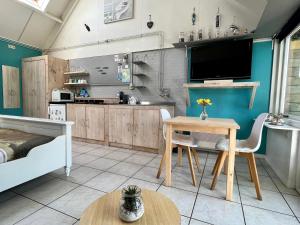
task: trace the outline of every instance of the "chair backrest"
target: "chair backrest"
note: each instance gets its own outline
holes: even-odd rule
[[[164,109],[160,109],[160,111],[162,118],[163,121],[168,120],[166,119],[171,119],[171,116],[168,110]],[[166,138],[166,126],[167,125],[163,124],[163,134],[165,140]]]
[[[263,129],[264,125],[264,123],[268,115],[268,113],[261,113],[256,119],[252,128],[252,130],[249,138],[248,139],[251,145],[251,151],[254,152],[258,150],[261,144],[262,134]]]

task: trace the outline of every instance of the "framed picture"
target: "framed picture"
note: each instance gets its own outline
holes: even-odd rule
[[[133,18],[134,12],[134,0],[104,0],[104,23],[106,24],[124,20],[131,19]]]

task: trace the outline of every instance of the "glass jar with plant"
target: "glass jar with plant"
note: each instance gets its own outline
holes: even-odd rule
[[[134,185],[130,185],[122,189],[122,195],[120,203],[120,208],[119,215],[122,220],[128,222],[132,222],[136,221],[142,217],[144,213],[144,207],[141,195],[141,190],[138,186]]]

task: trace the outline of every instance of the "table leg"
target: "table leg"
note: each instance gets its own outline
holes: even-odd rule
[[[169,125],[169,123],[166,127],[167,130],[166,135],[166,147],[165,158],[166,170],[165,185],[167,186],[171,186],[171,177],[172,159],[172,133],[173,133],[172,129],[172,125]]]
[[[226,200],[232,201],[233,190],[234,174],[235,155],[236,141],[236,130],[234,129],[230,129],[229,134],[229,151],[228,158],[227,177],[227,185]]]

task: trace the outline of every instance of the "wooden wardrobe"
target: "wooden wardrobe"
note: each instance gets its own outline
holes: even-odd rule
[[[63,88],[65,79],[64,74],[68,68],[68,61],[56,58],[46,55],[42,56],[23,59],[22,66],[22,80],[23,102],[23,116],[42,118],[48,118],[48,106],[51,99],[52,90],[55,88]]]

